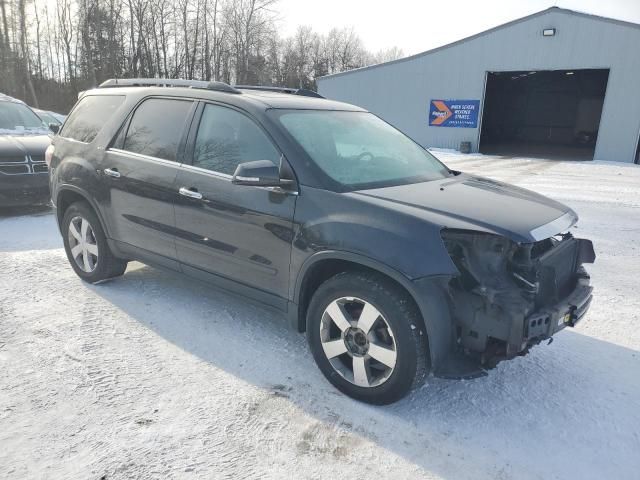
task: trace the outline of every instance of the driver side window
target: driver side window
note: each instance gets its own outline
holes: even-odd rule
[[[279,165],[281,155],[263,131],[250,119],[245,115],[233,109],[216,105],[207,104],[204,108],[196,136],[193,159],[193,166],[232,176],[237,166],[241,163],[257,160],[271,160],[275,165]]]

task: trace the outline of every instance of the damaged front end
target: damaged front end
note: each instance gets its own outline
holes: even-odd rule
[[[567,326],[574,326],[588,310],[593,295],[589,277],[582,265],[596,260],[591,241],[575,238],[569,233],[562,234],[533,243],[516,243],[505,237],[479,232],[445,229],[442,234],[445,245],[459,273],[447,284],[454,326],[455,350],[482,368],[493,368],[499,361],[526,354],[530,347],[541,342]]]

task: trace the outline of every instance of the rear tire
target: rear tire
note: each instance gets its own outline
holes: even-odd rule
[[[381,405],[395,402],[405,396],[410,390],[423,384],[429,371],[427,340],[420,313],[414,301],[404,289],[382,275],[366,272],[343,272],[327,280],[318,288],[309,305],[307,316],[307,339],[317,365],[328,380],[340,391],[351,397],[364,402]]]
[[[127,261],[117,258],[110,249],[102,226],[97,216],[88,203],[81,201],[70,205],[65,212],[61,225],[61,230],[63,237],[65,250],[69,261],[76,274],[83,280],[92,284],[122,275],[125,271],[127,266]]]

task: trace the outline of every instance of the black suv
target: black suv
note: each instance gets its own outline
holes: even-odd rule
[[[292,328],[305,333],[317,364],[328,380],[344,393],[361,400],[381,404],[393,402],[424,381],[429,372],[441,377],[466,378],[481,375],[499,361],[526,353],[529,348],[581,319],[590,305],[592,288],[582,264],[595,261],[591,241],[574,238],[568,231],[577,221],[576,213],[564,205],[524,189],[451,170],[398,130],[363,109],[317,97],[313,92],[252,87],[234,87],[216,82],[138,79],[109,81],[80,98],[55,141],[49,181],[70,265],[82,279],[94,283],[123,274],[130,259],[168,268],[234,291],[286,312]]]

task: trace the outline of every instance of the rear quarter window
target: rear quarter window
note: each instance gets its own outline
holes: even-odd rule
[[[125,96],[121,95],[89,95],[82,98],[73,110],[67,119],[60,134],[60,136],[86,143],[89,143],[93,141],[102,127],[110,118],[116,110],[125,101]]]

